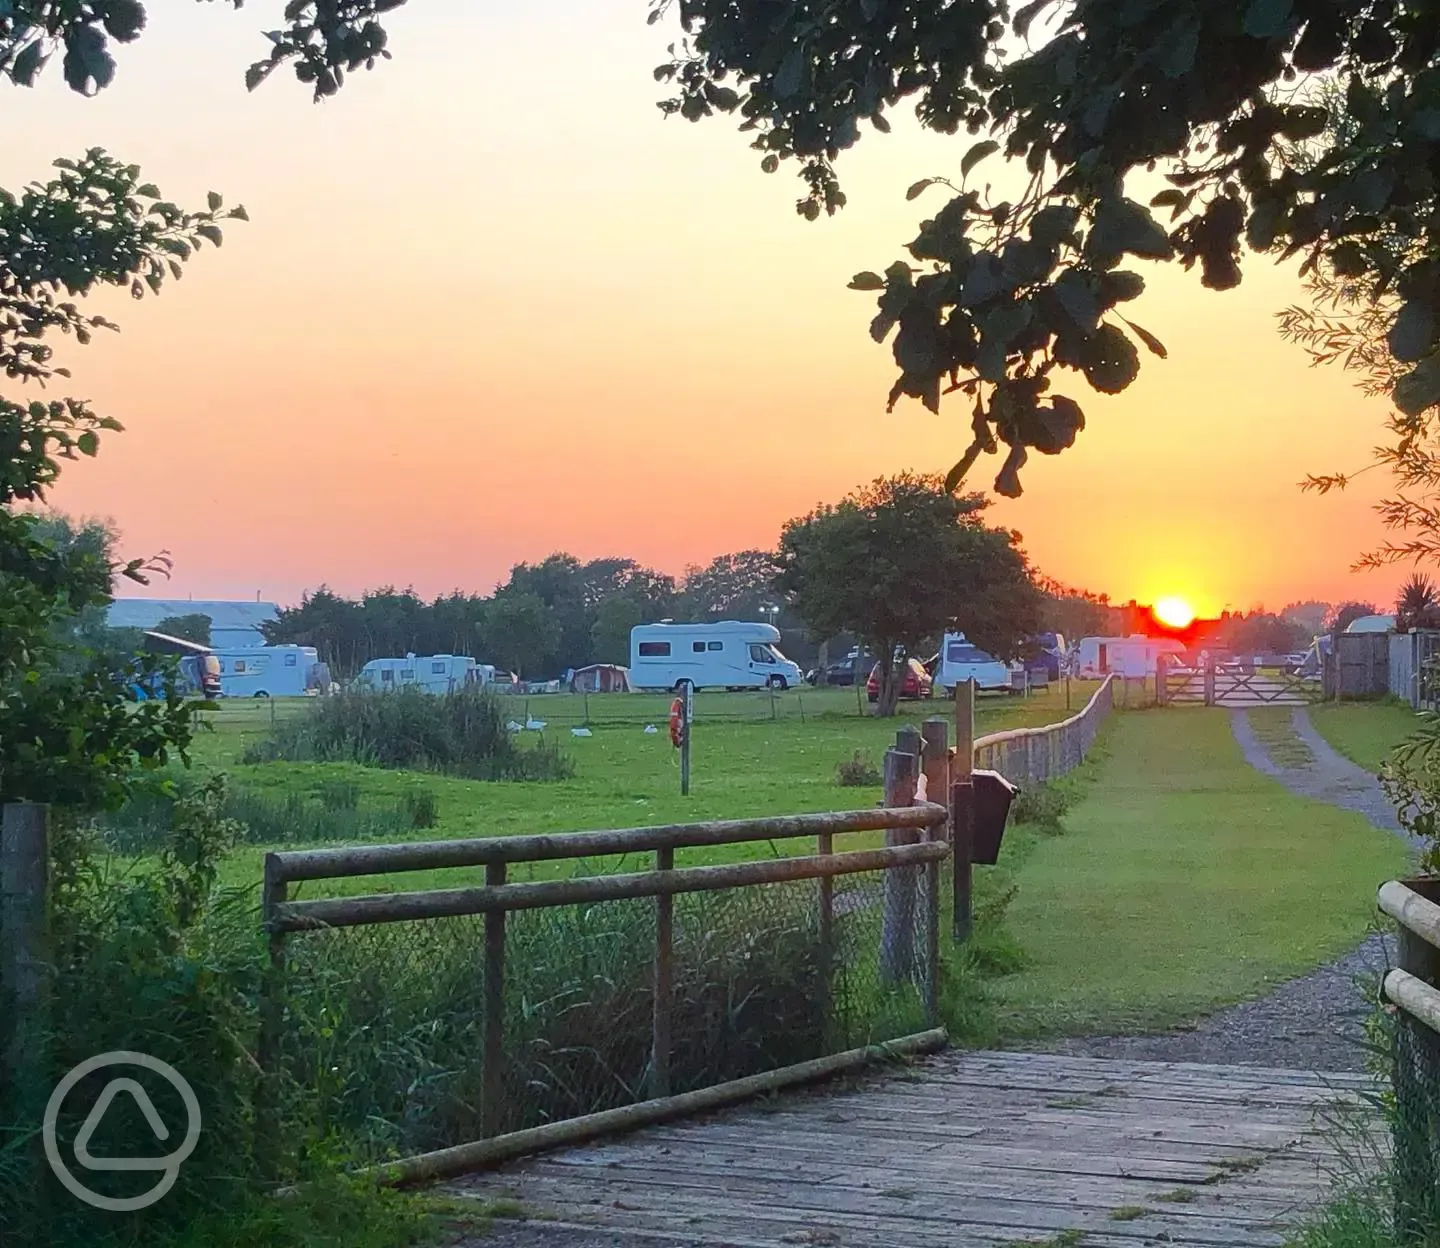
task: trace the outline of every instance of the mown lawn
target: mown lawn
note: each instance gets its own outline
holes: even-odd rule
[[[1311,709],[1310,716],[1315,728],[1334,749],[1372,772],[1378,771],[1393,749],[1415,731],[1419,721],[1414,711],[1403,702],[1386,700],[1379,702],[1351,702],[1322,704]]]
[[[1365,934],[1377,885],[1405,868],[1408,853],[1398,838],[1376,830],[1359,816],[1295,796],[1245,764],[1224,711],[1179,708],[1116,716],[1105,735],[1103,752],[1082,775],[1083,798],[1066,816],[1063,836],[1022,839],[1007,871],[1018,888],[1006,922],[1027,957],[1023,971],[997,982],[1003,1030],[1011,1034],[1138,1030],[1173,1023],[1263,992],[1270,985],[1341,955]]]
[[[868,807],[880,800],[881,787],[840,787],[836,767],[859,751],[878,767],[898,728],[936,714],[953,718],[953,704],[941,701],[902,703],[898,718],[883,721],[857,711],[853,688],[780,694],[699,694],[693,733],[691,796],[680,797],[677,755],[665,730],[670,698],[650,695],[554,695],[513,700],[514,721],[544,720],[546,737],[557,737],[577,768],[574,778],[552,783],[483,782],[414,771],[387,771],[350,764],[242,763],[245,746],[269,734],[271,719],[305,713],[305,700],[223,703],[210,718],[215,730],[201,735],[194,753],[199,767],[224,769],[236,784],[282,797],[293,793],[317,800],[323,784],[352,781],[363,805],[391,806],[408,791],[426,789],[438,798],[437,826],[414,833],[415,840],[648,826],[657,824]],[[1067,716],[1063,686],[1025,698],[986,695],[977,706],[977,734],[1053,722]],[[324,892],[462,885],[479,876],[476,871],[410,874],[381,884],[372,879],[325,884]],[[243,847],[227,861],[227,883],[259,881],[262,847]],[[732,861],[770,850],[761,845],[682,853],[679,863]],[[1078,711],[1095,687],[1075,682],[1070,703]],[[574,738],[569,730],[587,721],[592,736]],[[531,867],[516,868],[515,878],[533,878]],[[798,845],[777,847],[775,852],[804,852]],[[866,842],[857,837],[846,847],[859,848]]]

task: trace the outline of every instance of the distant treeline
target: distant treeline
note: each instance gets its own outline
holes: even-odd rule
[[[285,609],[263,629],[270,643],[313,645],[338,676],[350,677],[372,658],[431,653],[468,654],[533,679],[548,678],[594,662],[628,663],[630,630],[637,624],[661,620],[772,619],[782,633],[781,648],[803,666],[813,661],[818,649],[770,587],[775,570],[770,554],[752,549],[718,557],[705,567],[692,566],[678,579],[621,557],[583,561],[561,552],[535,564],[516,564],[506,582],[490,597],[456,591],[427,602],[412,590],[387,587],[367,592],[357,599],[341,597],[324,586],[305,594],[299,606]]]
[[[630,630],[637,624],[662,620],[772,619],[782,632],[781,649],[804,669],[816,664],[822,639],[834,659],[854,644],[851,637],[812,638],[771,585],[776,568],[770,552],[749,550],[717,557],[705,566],[690,566],[679,579],[620,557],[582,561],[562,551],[534,564],[516,564],[507,581],[490,596],[455,591],[427,601],[411,589],[379,588],[352,600],[320,586],[263,628],[270,643],[313,645],[338,678],[349,678],[372,658],[437,653],[470,655],[533,679],[551,678],[591,663],[628,663]],[[1294,603],[1277,615],[1261,610],[1223,615],[1217,643],[1240,652],[1287,652],[1304,649],[1331,611],[1324,603]],[[1105,597],[1039,577],[1045,595],[1044,626],[1073,640],[1089,635],[1123,635],[1135,629],[1134,605],[1114,605]]]

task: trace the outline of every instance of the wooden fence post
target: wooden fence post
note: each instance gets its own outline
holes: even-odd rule
[[[50,995],[49,828],[48,807],[36,804],[8,803],[0,814],[0,1006],[11,1019],[4,1053],[6,1074],[13,1091],[17,1122],[39,1129],[50,1084],[44,1041],[48,1030]]]
[[[1215,661],[1213,656],[1207,656],[1203,670],[1204,692],[1204,705],[1209,706],[1215,705],[1216,695],[1216,684]]]
[[[481,1130],[484,1137],[499,1135],[503,1129],[504,1085],[504,992],[506,911],[490,911],[484,917],[485,962],[484,975],[483,1059],[481,1090]],[[506,883],[507,867],[504,862],[486,864],[485,885],[495,887]]]
[[[1416,1037],[1428,1032],[1425,1024],[1401,1011],[1397,1021],[1400,1032],[1396,1037],[1392,1083],[1397,1096],[1397,1113],[1392,1133],[1394,1177],[1394,1218],[1400,1244],[1421,1244],[1433,1213],[1437,1180],[1433,1114],[1436,1079],[1439,1075],[1424,1051],[1436,1044],[1433,1034],[1417,1044]],[[1397,966],[1432,986],[1440,986],[1440,951],[1401,923],[1397,925]],[[1440,898],[1422,891],[1427,900],[1440,902]]]
[[[948,723],[943,717],[929,717],[922,726],[923,752],[923,770],[926,780],[926,795],[929,802],[943,804],[948,802],[951,768],[948,741]],[[950,831],[947,826],[942,828],[941,835],[948,840]]]
[[[940,963],[939,940],[942,863],[930,862],[924,868],[925,894],[925,976],[927,1022],[931,1026],[939,1025],[939,993]],[[922,728],[927,801],[949,806],[950,778],[950,757],[948,745],[948,722],[942,717],[926,718]],[[927,830],[927,839],[951,839],[948,822]]]
[[[834,911],[833,896],[834,882],[832,876],[823,876],[817,881],[819,888],[818,944],[818,983],[821,996],[820,1008],[827,1038],[832,1024],[832,980],[834,964],[834,942],[833,929]],[[817,853],[823,857],[833,854],[833,834],[828,832],[817,833]]]
[[[288,900],[288,885],[280,872],[280,859],[273,851],[264,858],[262,894],[262,920],[267,932],[268,960],[260,985],[257,1061],[261,1071],[255,1118],[256,1153],[264,1176],[273,1180],[280,1176],[282,1150],[280,1112],[284,1006],[286,987],[286,933],[272,925],[276,909]]]
[[[670,1095],[670,1068],[672,1048],[671,1027],[673,996],[673,894],[661,894],[656,897],[656,933],[652,1012],[652,1053],[649,1094],[653,1099]],[[662,847],[655,850],[655,870],[667,871],[674,869],[674,849],[669,847]]]
[[[956,750],[951,770],[952,785],[950,790],[953,900],[952,939],[957,945],[968,939],[973,925],[972,908],[974,719],[975,683],[967,680],[956,688]]]
[[[913,977],[915,966],[915,873],[913,869],[893,867],[883,872],[883,906],[879,973],[882,984],[896,984]],[[885,754],[884,775],[884,805],[888,808],[908,806],[912,803],[918,768],[918,755],[892,748]],[[885,839],[887,847],[918,841],[918,836],[914,829],[887,829]]]

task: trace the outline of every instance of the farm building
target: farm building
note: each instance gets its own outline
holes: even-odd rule
[[[573,674],[569,685],[573,692],[631,692],[628,669],[622,666],[610,664],[593,664],[576,670]]]
[[[214,649],[262,646],[266,643],[259,625],[278,618],[277,604],[257,601],[207,601],[184,599],[117,598],[107,610],[107,624],[116,628],[154,629],[162,619],[193,614],[207,615],[211,621],[211,644]]]

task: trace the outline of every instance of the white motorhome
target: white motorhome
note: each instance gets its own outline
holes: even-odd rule
[[[312,691],[319,693],[328,690],[329,670],[320,662],[316,648],[294,645],[245,647],[220,648],[213,651],[220,664],[221,695],[225,697],[249,697],[260,698],[302,696]]]
[[[1112,673],[1126,677],[1154,677],[1158,660],[1160,654],[1185,654],[1185,646],[1177,640],[1169,638],[1150,638],[1138,633],[1128,637],[1087,637],[1080,640],[1075,653],[1075,674],[1082,678],[1099,678]]]
[[[629,673],[632,687],[643,689],[676,689],[688,681],[696,688],[742,689],[799,687],[803,678],[799,666],[779,652],[780,631],[770,624],[735,621],[722,621],[705,624],[679,624],[667,622],[635,626],[631,634]]]
[[[429,693],[442,694],[455,691],[468,685],[489,683],[485,678],[486,671],[493,673],[493,669],[479,666],[473,658],[467,656],[445,655],[418,656],[410,653],[403,658],[386,658],[374,659],[366,663],[356,678],[356,684],[362,688],[382,692],[408,687],[415,687]]]
[[[956,685],[968,679],[974,680],[978,690],[1010,690],[1012,683],[1010,667],[968,641],[963,633],[948,633],[944,636],[933,676],[937,691],[946,696],[952,696]]]

